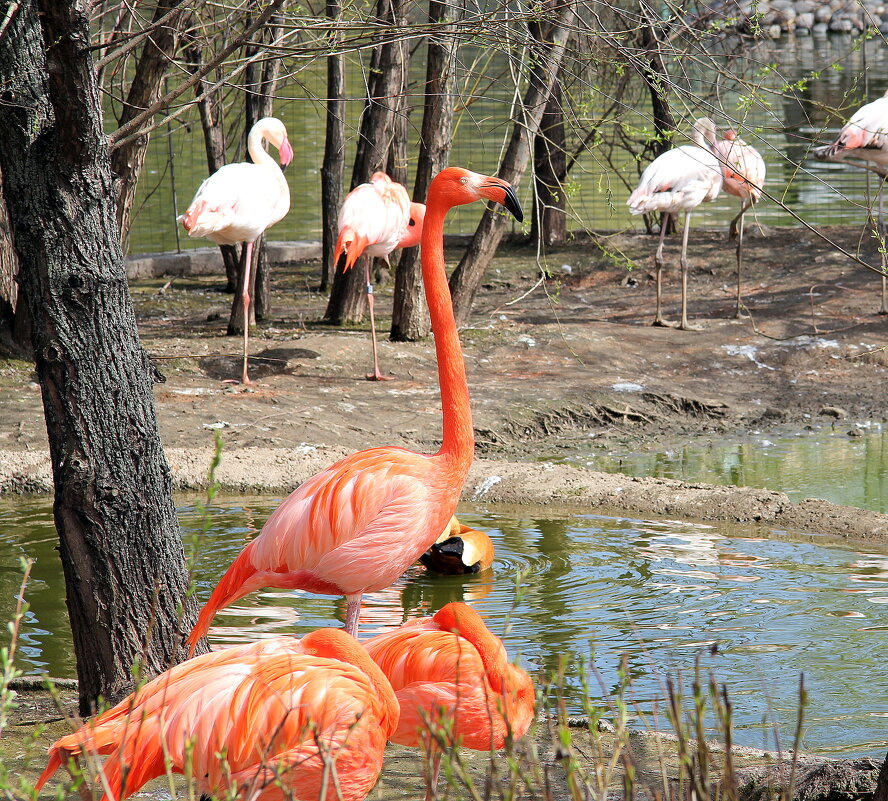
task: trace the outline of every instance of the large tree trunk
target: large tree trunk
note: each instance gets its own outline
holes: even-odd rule
[[[274,99],[281,68],[281,59],[277,57],[267,57],[259,61],[250,62],[245,74],[246,91],[245,138],[256,121],[272,114]],[[263,234],[256,242],[253,249],[253,268],[250,272],[250,283],[249,292],[251,299],[249,311],[252,323],[265,319],[271,313],[270,282],[270,272],[265,244],[267,237]],[[233,300],[227,332],[231,336],[242,336],[244,328],[244,313],[241,295],[243,284],[243,274],[238,272],[237,290]],[[258,38],[264,44],[269,44],[279,37],[282,15],[277,13],[271,17]],[[250,44],[246,49],[247,58],[253,58],[264,47]]]
[[[453,110],[453,96],[457,42],[448,18],[449,4],[443,0],[429,0],[429,25],[436,30],[436,36],[428,38],[426,86],[420,148],[413,197],[419,200],[425,199],[432,178],[446,165],[451,145]],[[429,335],[430,324],[423,291],[418,247],[404,250],[399,263],[395,281],[392,324],[390,336],[393,341],[415,341]]]
[[[25,0],[0,41],[0,81],[6,97],[19,100],[0,104],[0,165],[20,269],[21,292],[32,313],[36,368],[43,398],[55,487],[54,509],[77,663],[81,714],[90,714],[99,696],[114,703],[134,689],[133,665],[139,664],[142,674],[153,675],[186,657],[181,638],[196,618],[195,602],[186,597],[189,583],[171,490],[170,472],[161,447],[152,392],[154,369],[139,340],[119,238],[112,173],[90,50],[89,21],[78,4]]]
[[[400,40],[380,44],[374,51],[369,72],[368,93],[360,127],[357,151],[350,189],[368,180],[374,171],[385,169],[393,134],[394,117],[400,103],[399,96],[403,83],[403,72],[406,61],[407,42]],[[350,271],[337,270],[325,314],[325,320],[336,325],[362,321],[366,302],[363,256]],[[390,30],[397,30],[404,22],[406,0],[378,0],[377,15],[380,24]]]
[[[512,135],[498,172],[499,177],[517,186],[526,170],[529,161],[532,137],[539,129],[541,119],[562,61],[574,11],[574,3],[568,2],[561,6],[558,21],[546,26],[549,30],[544,33],[542,23],[533,23],[529,26],[532,34],[537,41],[536,56],[528,87],[514,125]],[[484,273],[503,235],[506,217],[492,208],[492,203],[485,211],[468,248],[449,281],[457,324],[464,324],[468,319],[476,292]]]
[[[345,112],[346,114],[344,56],[335,52],[339,36],[334,26],[329,37],[332,54],[327,57],[327,90],[325,151],[321,170],[322,208],[322,260],[321,291],[326,292],[333,282],[336,265],[332,263],[338,231],[338,214],[342,199],[342,186],[344,170]],[[340,0],[326,0],[326,17],[332,21],[338,21],[342,8]]]
[[[552,246],[563,242],[567,236],[566,209],[564,187],[567,165],[565,146],[565,127],[560,84],[556,80],[541,120],[539,133],[534,137],[534,205],[531,223],[531,240],[541,246]]]
[[[226,164],[226,144],[222,95],[217,91],[205,96],[210,83],[204,76],[195,87],[195,95],[203,99],[198,101],[198,106],[203,134],[209,174],[213,173]],[[226,283],[225,292],[234,293],[237,286],[239,259],[239,249],[233,245],[219,245],[226,274]],[[202,64],[201,45],[196,41],[189,44],[185,51],[186,67],[193,73],[198,72]]]
[[[180,24],[185,17],[184,12],[171,17],[166,24],[158,26],[145,40],[129,91],[118,124],[124,125],[142,112],[159,98],[161,85],[176,48]],[[130,216],[139,180],[151,135],[144,132],[115,148],[111,156],[111,168],[118,180],[117,215],[123,252],[127,253],[129,246]],[[153,20],[155,24],[180,4],[183,0],[161,0],[156,5]]]

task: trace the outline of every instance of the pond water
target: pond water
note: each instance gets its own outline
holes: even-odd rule
[[[864,224],[868,193],[875,183],[867,171],[809,160],[807,153],[811,143],[828,142],[853,109],[881,95],[888,86],[888,50],[879,36],[866,42],[846,36],[832,35],[744,44],[743,63],[724,61],[739,83],[717,75],[693,58],[672,66],[674,78],[685,90],[673,94],[674,112],[686,134],[693,119],[707,113],[722,127],[736,127],[747,141],[759,148],[768,165],[767,191],[771,197],[757,206],[755,216],[766,225],[797,225],[796,214],[812,225],[841,223]],[[177,229],[175,219],[187,206],[207,171],[200,128],[195,114],[168,132],[154,134],[138,193],[131,252],[142,253],[208,245],[207,240],[191,240]],[[286,173],[294,203],[289,214],[269,233],[272,239],[319,239],[321,222],[320,175],[324,144],[325,67],[322,58],[311,61],[288,61],[274,111],[287,125],[296,156]],[[479,54],[466,47],[461,52],[457,108],[450,162],[486,173],[495,171],[511,129],[509,118],[512,90],[504,55],[495,50]],[[567,194],[571,227],[606,231],[642,225],[628,214],[625,202],[639,172],[629,152],[608,149],[614,132],[606,124],[602,128],[603,145],[586,150],[572,172]],[[358,122],[364,102],[361,90],[369,56],[359,53],[348,56],[346,162],[353,158]],[[411,154],[417,153],[422,113],[423,66],[416,59],[409,91]],[[583,125],[595,121],[611,103],[582,78],[574,89]],[[737,213],[737,199],[723,195],[695,216],[695,225],[723,225]],[[652,130],[646,97],[632,97],[633,106],[619,112],[635,130]],[[474,232],[480,212],[470,209],[456,209],[449,215],[448,232]],[[227,122],[232,141],[242,125],[239,112],[232,112]],[[520,187],[525,209],[530,208],[529,180]],[[831,116],[830,108],[846,108],[839,116]],[[244,159],[243,153],[230,153],[232,160]]]
[[[830,755],[883,755],[888,711],[888,549],[851,547],[810,536],[794,536],[747,528],[583,515],[568,518],[465,506],[460,518],[491,533],[497,549],[494,570],[474,577],[433,577],[415,567],[390,589],[366,597],[360,625],[362,634],[371,635],[411,618],[431,613],[453,598],[471,602],[504,639],[511,654],[539,675],[551,675],[563,658],[569,662],[567,698],[571,712],[582,712],[583,700],[578,665],[585,661],[592,702],[602,704],[620,694],[622,660],[629,685],[623,692],[633,717],[658,715],[663,727],[662,701],[664,677],[681,672],[688,693],[696,658],[726,686],[733,702],[737,743],[772,748],[791,744],[798,701],[799,674],[804,671],[810,700],[805,716],[804,749]],[[47,498],[0,500],[0,614],[9,618],[19,583],[18,556],[36,559],[27,595],[30,605],[19,639],[19,664],[24,672],[75,675],[50,508]],[[210,636],[216,646],[289,632],[300,634],[320,626],[342,624],[345,604],[333,597],[270,590],[252,594],[218,616]],[[210,532],[200,535],[205,517],[192,499],[180,499],[180,520],[186,543],[198,542],[196,576],[201,600],[245,543],[258,531],[279,498],[218,499],[209,511]]]
[[[888,431],[882,423],[855,424],[846,420],[830,426],[813,426],[805,430],[765,434],[751,430],[744,439],[712,437],[708,443],[701,443],[700,438],[645,452],[620,451],[612,445],[597,447],[594,436],[571,440],[567,455],[541,456],[541,460],[562,461],[608,472],[737,486],[745,486],[785,492],[794,501],[815,498],[883,513],[888,512]]]

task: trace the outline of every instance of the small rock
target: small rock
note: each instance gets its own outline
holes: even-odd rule
[[[767,30],[768,35],[773,39],[779,39],[783,32],[781,26],[778,24],[774,24],[769,26]]]
[[[817,22],[812,28],[812,34],[819,36],[825,36],[828,31],[828,25],[824,22]]]
[[[832,417],[838,420],[847,417],[847,412],[843,408],[835,406],[823,406],[818,413],[821,416],[827,416]]]
[[[848,431],[847,434],[848,437],[862,437],[863,433],[860,429],[855,428]]]

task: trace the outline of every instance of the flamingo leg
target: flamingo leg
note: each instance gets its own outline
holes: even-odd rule
[[[747,202],[743,202],[739,213],[734,219],[731,224],[731,230],[735,231],[738,239],[736,251],[737,265],[737,288],[735,318],[741,318],[742,314],[741,309],[742,305],[741,296],[741,276],[743,253],[743,241],[745,214],[751,205],[751,201]]]
[[[656,303],[655,318],[651,325],[663,327],[672,327],[675,325],[662,317],[661,308],[662,274],[663,268],[663,252],[665,233],[668,226],[670,213],[666,212],[662,216],[658,247],[655,254],[656,284]]]
[[[432,757],[431,775],[429,778],[429,783],[426,790],[425,801],[434,801],[437,797],[437,786],[439,778],[442,756],[441,750],[432,746],[434,750]]]
[[[687,249],[691,213],[688,211],[685,216],[680,262],[681,268],[681,318],[678,328],[681,330],[701,330],[699,326],[689,324],[687,317],[687,276],[688,272]]]
[[[361,609],[361,605],[362,593],[346,596],[347,603],[345,628],[346,632],[357,638],[359,618]]]
[[[879,243],[880,261],[880,265],[882,273],[881,281],[882,285],[881,292],[881,303],[879,311],[880,316],[888,314],[888,277],[886,277],[886,271],[888,271],[888,253],[886,253],[885,230],[883,212],[883,192],[886,178],[880,176],[878,203],[878,215],[877,226]]]
[[[244,275],[242,294],[242,298],[244,317],[244,349],[243,360],[242,383],[247,385],[252,383],[248,375],[248,347],[250,315],[250,281],[252,261],[253,242],[245,242],[244,247],[245,254]]]
[[[367,380],[379,381],[386,380],[393,380],[392,376],[382,375],[379,369],[375,325],[374,298],[373,285],[371,281],[370,270],[370,257],[365,256],[365,273],[370,321],[371,325],[371,336],[374,366],[373,373],[366,375]]]

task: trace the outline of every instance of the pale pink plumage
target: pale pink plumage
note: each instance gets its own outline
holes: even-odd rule
[[[440,727],[450,732],[450,744],[481,750],[504,748],[508,738],[518,739],[525,734],[534,718],[535,697],[533,683],[527,672],[510,663],[502,642],[488,630],[479,614],[464,603],[450,602],[432,617],[407,622],[395,631],[378,635],[365,642],[367,651],[390,681],[400,704],[399,726],[390,739],[397,744],[425,747],[435,758],[440,752],[431,731]]]
[[[207,238],[219,244],[229,245],[243,243],[244,281],[242,300],[244,311],[244,353],[242,383],[248,383],[249,289],[253,243],[267,229],[282,219],[289,210],[290,196],[288,184],[280,167],[261,145],[265,139],[278,148],[281,164],[285,166],[292,160],[293,154],[284,124],[276,118],[268,117],[259,120],[250,130],[247,148],[253,163],[243,162],[224,165],[202,183],[185,213],[178,218],[190,236]]]
[[[177,665],[146,684],[122,702],[51,745],[48,764],[37,784],[38,791],[56,769],[75,757],[87,774],[95,774],[95,757],[107,756],[101,771],[112,798],[128,798],[150,779],[172,772],[189,776],[200,793],[226,798],[231,792],[251,801],[276,801],[288,798],[320,799],[325,767],[320,748],[335,760],[335,770],[329,774],[326,800],[362,801],[374,785],[381,769],[386,739],[394,732],[400,711],[390,684],[359,643],[341,630],[318,630],[299,640],[292,637],[274,638],[207,654]]]
[[[888,167],[888,90],[883,96],[863,106],[853,114],[851,118],[841,130],[832,144],[818,149],[817,156],[832,160],[841,160],[849,156],[873,162],[881,168]]]
[[[397,248],[409,247],[418,244],[421,234],[425,208],[423,204],[411,203],[406,188],[393,180],[384,172],[376,171],[369,181],[354,188],[345,198],[338,217],[338,236],[334,252],[334,264],[338,263],[340,256],[345,253],[344,271],[350,269],[361,255],[383,258],[388,264],[389,255]],[[391,377],[382,374],[379,369],[375,329],[375,308],[373,288],[370,278],[369,259],[365,264],[365,277],[371,328],[374,368],[372,373],[367,375],[368,380],[385,380]]]
[[[694,122],[692,138],[695,144],[676,147],[660,155],[643,171],[638,186],[626,201],[631,213],[661,212],[665,215],[661,223],[659,246],[655,255],[656,277],[656,310],[653,325],[672,326],[661,316],[662,257],[664,237],[670,215],[682,212],[685,216],[681,261],[681,320],[677,327],[681,329],[691,329],[686,316],[687,296],[687,242],[691,212],[703,202],[715,200],[722,187],[722,173],[717,158],[709,148],[715,142],[715,124],[707,118],[700,118]]]
[[[474,440],[465,368],[443,261],[443,228],[445,213],[452,206],[484,199],[502,203],[521,219],[520,206],[510,186],[504,181],[453,167],[441,171],[430,186],[422,239],[422,270],[437,354],[443,413],[443,441],[437,454],[425,455],[394,447],[377,448],[350,455],[305,482],[278,506],[258,536],[244,549],[218,583],[187,640],[192,648],[208,629],[216,611],[259,587],[299,588],[315,592],[345,595],[348,601],[346,629],[356,634],[362,593],[390,586],[438,537],[452,516],[473,458]]]
[[[741,208],[729,225],[729,236],[738,239],[736,251],[737,268],[736,317],[741,317],[741,282],[745,212],[761,198],[766,174],[766,166],[764,160],[758,150],[737,137],[735,131],[731,130],[725,133],[725,139],[715,141],[711,146],[720,164],[723,177],[723,188],[729,193],[741,199]]]

